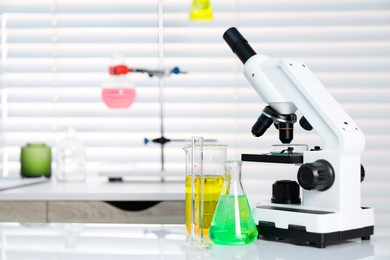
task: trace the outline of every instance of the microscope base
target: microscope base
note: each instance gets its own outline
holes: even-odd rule
[[[330,244],[336,244],[343,241],[351,239],[361,238],[363,240],[369,240],[371,235],[373,235],[374,227],[372,226],[356,229],[351,230],[328,233],[316,233],[297,230],[286,229],[271,227],[269,222],[260,222],[257,226],[260,237],[266,240],[281,241],[289,242],[294,244],[312,246],[319,248],[324,248]]]
[[[302,245],[312,246],[324,249],[327,245],[334,244],[347,240],[359,238],[363,240],[369,240],[374,231],[373,209],[369,208],[362,208],[358,214],[352,212],[342,213],[292,208],[293,207],[265,206],[261,206],[254,209],[254,217],[259,233],[259,237],[268,240],[287,242]],[[354,225],[349,224],[357,220]],[[344,223],[344,228],[341,223]]]

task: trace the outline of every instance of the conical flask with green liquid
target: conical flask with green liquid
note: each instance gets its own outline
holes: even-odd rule
[[[209,235],[210,239],[216,244],[229,245],[245,245],[251,243],[257,239],[258,233],[251,211],[248,200],[241,183],[241,161],[227,161],[225,164],[225,179],[215,212],[210,226]]]

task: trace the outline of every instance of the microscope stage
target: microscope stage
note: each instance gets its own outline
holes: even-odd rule
[[[241,161],[256,162],[279,163],[292,164],[302,164],[303,162],[303,154],[301,153],[294,153],[290,154],[282,153],[270,153],[266,154],[242,154],[241,157]]]

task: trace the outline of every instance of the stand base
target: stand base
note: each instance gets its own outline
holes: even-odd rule
[[[360,238],[363,240],[369,240],[371,235],[373,235],[374,231],[374,226],[370,226],[356,229],[327,233],[319,233],[307,232],[303,226],[290,225],[288,229],[276,228],[274,223],[272,222],[259,221],[259,225],[257,227],[259,234],[259,238],[261,237],[267,240],[281,241],[281,240],[295,244],[313,246],[319,248],[325,248],[327,245],[339,243],[339,242],[351,239]]]

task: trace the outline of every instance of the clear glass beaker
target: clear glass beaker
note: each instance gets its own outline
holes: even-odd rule
[[[185,181],[186,205],[186,225],[187,231],[191,234],[193,228],[196,235],[207,235],[223,184],[224,176],[224,163],[226,160],[227,145],[213,144],[196,145],[196,139],[194,147],[194,139],[193,144],[186,146],[183,148],[186,153],[186,177]]]
[[[241,183],[241,161],[227,161],[225,164],[226,169],[224,182],[217,206],[214,215],[210,228],[209,237],[214,243],[225,245],[244,245],[255,241],[258,236],[258,232],[251,211],[248,200]]]

